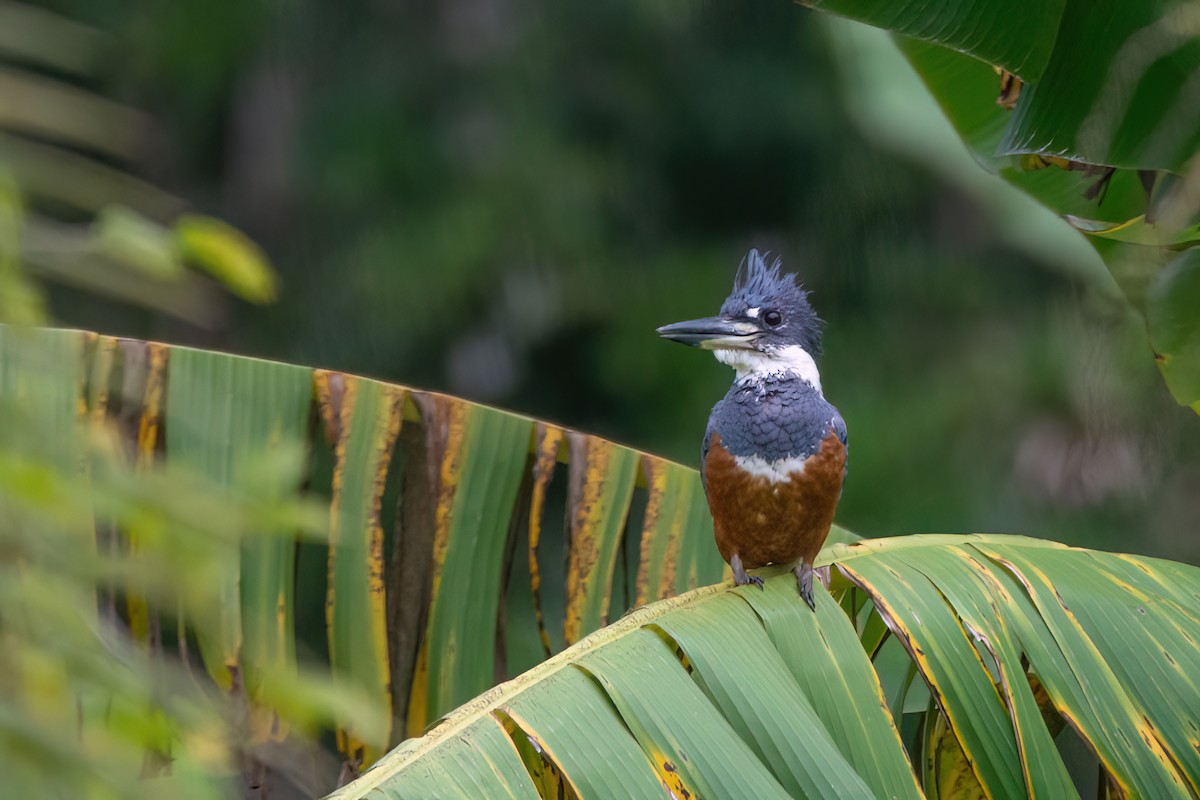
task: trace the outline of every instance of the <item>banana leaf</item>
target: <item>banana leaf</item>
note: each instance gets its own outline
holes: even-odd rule
[[[696,504],[703,496],[696,471],[593,436],[451,397],[335,372],[212,352],[65,330],[0,328],[0,368],[16,388],[21,380],[52,380],[68,415],[60,438],[69,447],[77,440],[75,399],[89,407],[88,423],[125,441],[131,464],[142,470],[179,468],[239,495],[264,496],[256,456],[295,457],[286,483],[269,489],[284,494],[304,491],[328,510],[327,554],[317,571],[303,565],[303,585],[297,585],[299,537],[277,537],[226,543],[222,571],[209,577],[221,589],[208,623],[195,629],[198,651],[214,684],[249,701],[248,738],[253,742],[286,740],[288,727],[268,708],[271,686],[313,666],[391,717],[390,727],[340,719],[336,738],[349,773],[355,774],[407,736],[419,735],[443,714],[515,673],[508,664],[537,664],[562,645],[582,638],[626,610],[625,581],[616,579],[619,554],[632,554],[631,575],[653,575],[655,597],[719,579],[724,565],[711,542],[711,524]],[[136,639],[156,644],[157,611],[133,591],[124,594],[124,617]],[[316,637],[300,607],[315,591],[325,598],[325,614]],[[62,368],[41,374],[16,356],[21,352],[53,354]],[[537,568],[549,547],[566,557],[554,581]],[[304,661],[296,643],[324,638],[328,650]],[[546,495],[561,497],[564,526],[550,526]],[[680,509],[666,524],[640,499],[650,491],[654,508]],[[647,470],[671,470],[671,482],[647,482]],[[554,595],[553,615],[536,616],[542,599]],[[142,546],[135,536],[124,537],[131,551]],[[519,628],[532,636],[507,636]]]
[[[1098,552],[1015,536],[921,535],[834,545],[817,562],[831,572],[830,590],[817,586],[817,612],[807,609],[787,572],[767,580],[763,590],[720,583],[639,608],[524,674],[462,705],[423,737],[408,741],[330,798],[589,797],[747,797],[867,798],[918,797],[1063,798],[1096,795],[1075,776],[1103,776],[1103,790],[1120,797],[1189,798],[1200,790],[1200,762],[1195,749],[1200,713],[1200,614],[1200,569],[1155,559]],[[863,643],[876,640],[876,619],[902,645],[933,700],[897,721],[886,703],[879,673]],[[1063,744],[1069,735],[1083,740],[1083,757]],[[869,612],[847,613],[862,595],[870,599]]]
[[[1162,309],[1187,306],[1193,292],[1167,264],[1200,245],[1200,211],[1193,192],[1200,141],[1197,89],[1200,85],[1200,26],[1195,4],[1184,0],[1125,3],[1114,0],[1062,0],[1033,4],[1001,2],[962,3],[861,0],[812,0],[813,7],[884,29],[936,101],[977,164],[1024,192],[1082,233],[1132,304],[1146,312],[1152,338],[1168,340],[1168,345],[1153,344],[1167,386],[1179,404],[1195,407],[1200,361],[1190,346],[1183,352],[1176,351],[1177,333],[1163,328]],[[847,72],[874,83],[894,84],[893,76],[875,66],[880,37],[839,34],[849,24],[832,26]],[[887,140],[893,127],[911,127],[916,105],[881,89],[875,107],[860,116],[866,132]]]

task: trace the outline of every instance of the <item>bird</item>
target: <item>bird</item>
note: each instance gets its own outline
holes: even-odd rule
[[[662,338],[713,352],[718,361],[733,368],[736,374],[728,392],[712,409],[701,446],[701,478],[713,521],[717,549],[731,568],[736,585],[762,585],[762,578],[746,572],[770,564],[794,564],[800,597],[815,611],[812,583],[814,559],[828,536],[847,474],[848,444],[846,423],[836,407],[825,399],[816,360],[821,355],[823,325],[795,274],[783,271],[781,258],[767,264],[767,257],[752,248],[740,264],[730,293],[715,316],[669,324],[656,329]]]

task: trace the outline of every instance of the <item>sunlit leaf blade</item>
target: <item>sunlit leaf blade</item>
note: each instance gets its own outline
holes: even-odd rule
[[[1059,711],[1093,744],[1106,768],[1128,795],[1187,798],[1190,794],[1161,737],[1157,723],[1148,718],[1113,671],[1112,665],[1104,658],[1055,587],[1056,581],[1064,577],[1059,569],[1051,576],[1038,565],[1048,563],[1046,553],[1035,563],[1018,549],[983,545],[981,552],[1007,568],[1019,581],[1027,596],[1009,592],[1016,604],[1025,608],[1015,620],[1033,670],[1037,671]],[[1126,643],[1132,658],[1139,658],[1153,640],[1142,627]],[[1194,712],[1195,697],[1180,710],[1192,717],[1194,728],[1200,730],[1200,716]],[[1088,590],[1103,592],[1103,584],[1093,580]]]
[[[401,420],[405,394],[402,388],[367,379],[318,370],[313,376],[326,429],[336,432],[335,459],[330,510],[329,581],[326,609],[331,667],[336,678],[358,689],[389,716],[392,702],[386,624],[383,541],[380,513],[386,478]],[[360,730],[339,729],[339,749],[352,765],[371,764],[387,746],[389,732],[385,727],[378,738],[368,741]]]
[[[176,474],[206,498],[219,486],[232,490],[228,508],[199,509],[185,533],[203,535],[204,569],[193,576],[220,599],[188,608],[187,629],[168,630],[186,663],[194,632],[205,667],[218,687],[249,699],[245,741],[258,748],[327,712],[288,693],[307,679],[296,663],[295,634],[302,633],[318,659],[328,650],[335,682],[325,693],[343,726],[344,773],[353,774],[379,753],[389,735],[364,708],[349,716],[365,692],[382,718],[391,703],[394,721],[420,732],[440,713],[495,682],[500,594],[518,532],[537,493],[543,506],[559,461],[576,455],[573,505],[566,529],[591,535],[590,550],[578,536],[573,550],[578,631],[602,625],[616,590],[623,610],[635,577],[627,574],[613,587],[618,554],[635,550],[623,537],[644,453],[574,432],[574,454],[562,429],[512,414],[375,381],[318,371],[315,380],[326,441],[306,464],[303,445],[317,430],[312,421],[314,371],[301,367],[79,332],[0,329],[0,395],[56,420],[36,428],[64,434],[37,437],[36,446],[84,478],[88,470],[79,450],[85,422],[99,432],[118,429],[132,467]],[[597,682],[573,666],[574,689],[604,703],[552,730],[548,707],[514,702],[490,722],[510,750],[485,771],[540,765],[540,786],[555,797],[565,787],[629,787],[639,797],[693,791],[692,779],[674,765],[672,748],[644,751]],[[657,529],[668,547],[650,550],[658,593],[719,578],[722,572],[698,475],[688,468],[658,461],[674,478],[655,490],[660,508],[674,509]],[[304,631],[295,617],[296,532],[325,528],[313,505],[301,502],[282,517],[261,516],[272,499],[292,495],[306,479],[317,496],[331,486],[332,557],[305,573],[333,587],[326,631]],[[155,606],[125,590],[127,623],[148,647],[163,646],[158,615],[172,613],[171,587],[151,584]],[[403,467],[397,515],[397,528],[385,569],[381,493],[401,417],[408,420],[396,462]],[[160,520],[148,518],[129,545],[139,560],[153,564]],[[89,548],[100,534],[111,556],[112,532],[95,530],[87,512],[78,517]],[[247,522],[272,534],[244,543],[232,533]],[[704,697],[679,662],[675,665],[689,697]],[[529,796],[530,783],[523,776],[510,782],[516,796]],[[304,602],[304,620],[319,620],[320,603]],[[107,595],[107,619],[120,622],[115,595]],[[155,759],[172,748],[166,737],[152,742]],[[542,542],[564,530],[555,524],[538,532]],[[195,587],[181,585],[180,606],[187,605]],[[606,731],[623,731],[624,740],[600,742]],[[428,541],[423,550],[421,516],[428,512]],[[775,786],[768,768],[746,767]],[[87,718],[106,713],[89,700]],[[576,753],[572,742],[587,742],[588,754]],[[414,619],[407,643],[399,628]]]
[[[570,529],[567,574],[567,601],[564,634],[568,645],[607,623],[616,555],[623,534],[637,474],[639,454],[631,449],[600,439],[572,432],[568,434],[571,461],[568,517]]]
[[[766,798],[789,796],[734,728],[708,700],[660,636],[643,627],[581,658],[579,664],[600,682],[637,740],[655,763],[661,773],[677,773],[701,796],[724,797],[747,796]]]
[[[1181,604],[1200,589],[1200,570],[1179,564],[1096,553],[1020,537],[939,535],[859,542],[827,549],[818,563],[835,566],[835,591],[843,591],[848,574],[866,590],[896,636],[905,638],[938,702],[925,726],[930,797],[1075,797],[1054,739],[1060,712],[1099,757],[1116,789],[1131,797],[1186,797],[1193,791],[1183,749],[1195,727],[1200,616]],[[710,587],[643,607],[515,679],[469,702],[426,736],[403,745],[338,796],[361,797],[428,769],[424,761],[484,719],[525,720],[521,732],[536,731],[565,786],[610,785],[614,767],[563,749],[541,726],[565,717],[575,749],[589,749],[584,720],[619,717],[660,779],[680,796],[865,796],[919,798],[923,796],[856,630],[835,600],[818,585],[816,614],[799,599],[793,575],[769,578],[764,589]],[[560,674],[579,668],[597,681],[589,685]],[[521,709],[543,709],[545,722],[535,726]],[[1101,619],[1127,614],[1129,623],[1106,629]],[[1031,683],[1055,706],[1044,715]],[[1145,674],[1134,668],[1154,647]],[[924,713],[927,697],[908,712]],[[624,733],[611,735],[627,751]],[[1147,591],[1170,582],[1173,591]],[[939,728],[942,713],[952,725]]]
[[[1171,561],[1125,554],[1111,554],[1112,558],[1105,565],[1108,570],[1117,575],[1145,594],[1166,596],[1180,605],[1193,610],[1200,608],[1200,576],[1189,565],[1178,565]]]
[[[901,577],[921,570],[971,629],[983,633],[975,614],[981,600],[988,597],[1017,642],[1056,707],[1094,749],[1117,786],[1131,796],[1178,797],[1187,795],[1181,778],[1158,737],[1159,725],[1141,712],[1129,687],[1123,687],[1078,621],[1053,590],[1061,570],[1050,573],[1035,565],[1066,563],[1090,576],[1082,603],[1099,603],[1098,593],[1110,600],[1124,593],[1110,583],[1106,588],[1099,565],[1087,565],[1088,559],[1118,561],[1117,557],[1014,537],[969,536],[957,552],[926,549],[930,545],[949,541],[944,537],[909,537],[905,540],[880,540],[832,550],[827,557],[841,561],[840,569],[854,574],[875,560],[866,554],[880,555],[879,564],[866,568],[874,574],[882,568]],[[1036,778],[1038,761],[1045,780],[1053,779],[1058,769],[1050,752],[1029,755],[1043,737],[1027,727],[1041,720],[1025,705],[1015,704],[1013,718],[1026,728],[1018,738],[1027,752],[1025,761]],[[954,571],[939,563],[947,554],[970,561],[970,574],[980,576],[986,587],[970,590],[960,566]],[[1155,646],[1155,638],[1144,628],[1128,632],[1130,654]],[[931,659],[930,638],[938,629],[923,625],[908,631]],[[884,592],[892,591],[891,611],[912,610],[907,595],[885,586]],[[1012,703],[1020,672],[1013,669],[1003,681],[1005,702]],[[963,638],[951,630],[939,644],[943,646]],[[1183,625],[1195,627],[1184,636],[1193,640],[1199,624],[1189,621]],[[1193,581],[1195,569],[1178,566]],[[946,706],[953,723],[955,708]]]
[[[489,798],[523,800],[539,800],[539,794],[522,764],[518,752],[496,718],[486,715],[464,730],[456,737],[433,749],[419,765],[388,785],[378,788],[372,797],[405,800],[416,798],[432,800],[473,800],[477,798]]]
[[[658,797],[664,795],[663,786],[646,756],[598,685],[580,669],[568,668],[550,675],[536,691],[518,695],[500,709],[552,760],[561,767],[580,797]],[[564,714],[563,709],[572,707],[579,709],[576,713]]]
[[[998,679],[997,688],[1015,724],[1014,730],[1025,790],[1030,797],[1063,798],[1077,796],[1050,732],[1042,724],[1042,714],[1020,661],[1021,650],[1003,616],[989,599],[993,584],[986,579],[987,566],[977,554],[956,548],[943,551],[924,551],[918,559],[901,554],[898,559],[910,570],[923,574],[932,581],[936,575],[938,590],[952,606],[980,656]],[[960,760],[961,744],[939,741],[937,773],[939,780],[961,785],[964,779],[957,774],[966,763]]]
[[[767,582],[762,593],[742,592],[742,596],[757,613],[768,636],[842,754],[878,798],[890,797],[914,800],[922,796],[875,673],[852,628],[842,616],[839,607],[820,586],[814,586],[818,609],[815,615],[804,605],[795,603],[796,584],[789,574]]]
[[[1155,277],[1148,290],[1146,301],[1147,324],[1160,371],[1176,401],[1200,413],[1200,312],[1200,249],[1191,249],[1176,257]]]
[[[166,405],[168,459],[172,465],[192,471],[216,484],[244,492],[285,491],[287,487],[265,487],[257,480],[247,459],[285,447],[296,449],[306,439],[312,388],[310,372],[307,368],[178,347],[172,349]],[[207,669],[219,686],[228,689],[241,684],[252,699],[271,670],[294,664],[291,589],[295,542],[288,538],[257,537],[242,550],[239,542],[228,542],[220,603],[211,635],[207,625],[199,629],[199,646]]]
[[[1018,796],[1021,792],[1021,766],[1007,712],[979,655],[971,645],[959,620],[934,586],[919,573],[898,571],[895,564],[861,560],[841,567],[853,580],[870,593],[895,634],[908,650],[932,689],[982,783],[1001,789],[1001,796]]]
[[[867,798],[871,791],[842,755],[809,700],[792,675],[750,606],[740,598],[729,595],[714,598],[699,609],[665,615],[657,623],[687,656],[698,684],[790,795],[812,798]],[[748,673],[755,674],[753,683],[743,679]],[[753,588],[740,590],[744,594],[760,590]]]
[[[1103,568],[1113,559],[1097,554],[1090,564],[1055,552],[1039,563],[1052,577],[1052,587],[1096,648],[1100,658],[1111,667],[1113,674],[1153,726],[1154,734],[1188,783],[1193,794],[1200,794],[1200,684],[1200,643],[1189,638],[1200,622],[1198,610],[1140,592],[1132,584]],[[1130,646],[1148,633],[1160,646],[1134,649]],[[1110,591],[1096,592],[1097,585],[1107,585]]]
[[[494,652],[499,604],[502,562],[522,475],[528,464],[533,420],[447,397],[446,432],[439,469],[439,486],[436,507],[429,620],[417,659],[408,718],[410,732],[419,732],[431,721],[494,683]]]

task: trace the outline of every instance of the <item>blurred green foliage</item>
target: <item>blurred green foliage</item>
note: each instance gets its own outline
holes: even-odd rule
[[[232,796],[272,775],[271,786],[285,795],[312,796],[333,786],[340,764],[317,740],[336,718],[377,730],[384,720],[355,693],[307,667],[270,670],[252,705],[241,692],[219,693],[196,660],[196,643],[218,627],[219,577],[236,570],[239,550],[256,539],[324,539],[328,507],[299,493],[305,449],[282,442],[268,454],[252,453],[236,467],[240,491],[221,487],[175,466],[156,468],[137,450],[140,398],[109,393],[110,374],[85,375],[84,336],[48,328],[45,279],[76,287],[78,298],[113,297],[150,315],[169,315],[210,326],[221,297],[217,284],[187,270],[204,270],[247,300],[267,301],[275,277],[263,255],[234,228],[199,214],[179,214],[181,203],[105,162],[112,129],[96,121],[136,115],[91,92],[55,86],[38,70],[89,66],[79,49],[100,35],[69,20],[15,4],[0,4],[0,52],[17,60],[0,69],[0,417],[0,639],[0,762],[5,796],[113,798],[155,797],[212,798]],[[286,743],[264,731],[290,730]],[[68,134],[73,148],[60,147],[59,134]],[[117,407],[122,425],[105,417]],[[133,604],[147,610],[136,621]]]
[[[378,715],[351,692],[309,674],[283,671],[270,676],[264,703],[298,734],[283,748],[253,731],[242,694],[218,692],[195,659],[195,639],[217,626],[219,580],[244,540],[254,537],[324,536],[325,508],[297,494],[302,452],[281,446],[269,457],[254,457],[240,468],[254,478],[233,493],[176,468],[135,470],[114,427],[97,425],[73,392],[82,358],[78,337],[67,333],[0,326],[0,466],[0,761],[6,795],[42,798],[53,785],[53,796],[98,798],[227,797],[255,770],[274,770],[278,787],[300,787],[308,795],[331,784],[330,774],[315,779],[322,759],[327,772],[336,773],[336,762],[316,749],[312,736],[338,714],[378,725]],[[150,608],[148,627],[141,638],[130,637],[122,620],[127,597],[140,597]]]
[[[340,764],[318,741],[335,719],[352,720],[364,730],[379,730],[384,719],[356,690],[335,684],[308,664],[259,671],[255,703],[240,692],[219,692],[196,661],[196,643],[220,629],[221,577],[237,570],[240,549],[259,539],[324,541],[328,507],[299,493],[306,452],[298,443],[279,442],[269,453],[252,452],[233,466],[236,489],[220,486],[176,466],[151,466],[138,454],[140,396],[109,395],[110,374],[85,375],[84,338],[71,331],[29,327],[44,323],[39,284],[22,273],[16,246],[24,223],[14,187],[4,185],[0,250],[10,257],[0,275],[0,469],[0,765],[6,794],[40,798],[53,786],[53,796],[99,798],[161,797],[212,798],[233,796],[266,780],[283,796],[311,797],[332,787]],[[133,618],[134,597],[144,614],[138,625]],[[271,731],[290,731],[284,743]]]

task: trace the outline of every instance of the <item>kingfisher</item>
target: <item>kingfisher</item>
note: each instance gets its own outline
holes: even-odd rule
[[[661,337],[713,352],[717,360],[737,371],[732,386],[711,412],[701,447],[701,477],[712,516],[717,549],[731,568],[736,585],[756,584],[761,590],[763,579],[746,571],[771,564],[793,564],[801,598],[815,611],[812,584],[814,559],[828,535],[847,471],[847,428],[839,411],[824,398],[816,360],[822,349],[822,323],[794,274],[784,272],[778,257],[769,266],[764,256],[752,248],[738,268],[732,293],[725,299],[718,316],[673,323],[656,329]]]

